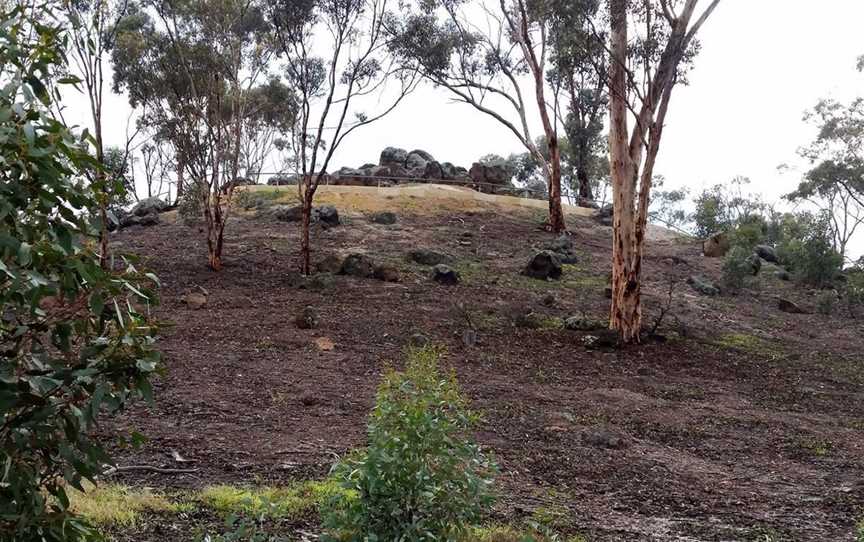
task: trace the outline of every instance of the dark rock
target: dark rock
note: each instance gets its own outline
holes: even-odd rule
[[[308,277],[298,271],[288,271],[285,276],[286,284],[291,288],[306,288]]]
[[[780,280],[783,281],[790,281],[791,279],[791,275],[786,269],[782,268],[778,268],[775,272],[775,277]]]
[[[589,332],[596,331],[604,331],[608,328],[607,324],[598,320],[594,320],[583,316],[572,316],[564,319],[564,328],[568,330]]]
[[[339,254],[330,254],[316,264],[315,268],[318,273],[338,273],[342,269],[343,259]]]
[[[709,280],[697,275],[692,275],[687,280],[687,282],[694,290],[702,295],[709,296],[718,296],[721,292],[720,288],[714,283]]]
[[[156,213],[151,213],[153,214],[148,214],[138,217],[138,225],[145,226],[150,226],[158,224],[160,221],[160,216]]]
[[[778,258],[776,252],[774,248],[768,245],[757,245],[754,249],[755,252],[761,259],[771,263],[778,263]]]
[[[778,302],[778,306],[779,310],[786,313],[795,314],[808,314],[810,313],[795,303],[791,301],[781,298]]]
[[[269,178],[266,185],[275,186],[279,186],[298,185],[301,179],[301,176],[297,175],[276,175]]]
[[[373,277],[375,266],[371,259],[366,255],[361,253],[354,253],[347,256],[343,262],[340,272],[342,274],[357,277],[366,278]]]
[[[448,180],[454,180],[457,178],[458,174],[456,166],[449,162],[444,162],[440,164],[442,173],[443,179]]]
[[[458,272],[446,265],[442,264],[438,264],[433,267],[431,277],[434,281],[444,285],[454,285],[459,283],[460,279]]]
[[[557,254],[551,251],[545,250],[537,253],[533,256],[524,270],[523,274],[532,278],[545,280],[550,279],[559,279],[562,274],[562,266],[560,258]]]
[[[297,222],[302,220],[302,206],[298,205],[297,206],[277,205],[272,207],[271,212],[273,217],[277,220],[285,222]]]
[[[384,166],[394,165],[404,167],[407,159],[408,153],[406,150],[400,148],[388,147],[381,152],[379,160],[379,165]]]
[[[703,255],[707,257],[724,257],[731,247],[728,235],[724,232],[718,232],[707,238],[703,243]]]
[[[573,264],[578,263],[579,258],[573,247],[572,236],[565,234],[563,234],[556,239],[545,244],[544,248],[557,254],[562,264]]]
[[[604,288],[604,296],[608,299],[612,299],[613,295],[613,291],[611,287],[608,286]]]
[[[409,346],[420,348],[426,346],[431,342],[428,337],[421,333],[414,333],[409,337],[408,342]]]
[[[620,449],[626,447],[627,443],[627,438],[623,434],[604,428],[591,428],[582,432],[581,439],[583,443],[590,446],[614,449]]]
[[[318,317],[317,312],[312,306],[306,306],[297,316],[295,319],[296,326],[300,329],[312,329],[318,326]]]
[[[168,207],[167,203],[157,197],[151,197],[139,201],[130,211],[132,215],[142,217],[146,215],[157,214],[163,211]]]
[[[557,304],[557,300],[556,296],[552,293],[546,293],[541,300],[541,305],[548,307],[552,307]]]
[[[397,221],[397,216],[395,213],[387,211],[382,211],[371,214],[369,217],[370,222],[378,224],[389,225],[395,224]]]
[[[374,278],[387,282],[400,282],[400,275],[399,271],[395,267],[384,265],[380,265],[375,268],[373,274]]]
[[[427,152],[420,150],[415,150],[408,153],[405,163],[405,167],[410,170],[414,169],[419,170],[424,170],[429,162],[435,161],[433,157]]]
[[[607,204],[599,209],[595,217],[600,224],[608,227],[612,227],[614,222],[614,210],[613,206]]]
[[[502,162],[483,163],[477,162],[472,165],[468,174],[471,180],[477,183],[484,183],[500,185],[510,184],[512,177],[512,173],[506,163]]]
[[[109,231],[115,231],[121,229],[123,226],[123,222],[127,219],[129,215],[123,208],[118,207],[113,209],[109,209],[106,214],[107,222],[106,226]]]
[[[582,339],[582,344],[588,348],[593,349],[613,349],[618,347],[619,343],[619,334],[617,331],[610,329],[604,329],[600,330],[593,330],[590,335],[585,335]]]
[[[426,163],[423,175],[424,179],[436,180],[440,180],[444,178],[443,170],[441,164],[435,161],[431,161]]]
[[[408,260],[419,264],[431,266],[441,264],[446,262],[450,259],[447,255],[426,249],[416,249],[408,252]]]
[[[319,272],[307,278],[307,287],[312,290],[320,291],[332,288],[335,284],[336,280],[333,273],[325,272]]]
[[[313,220],[320,222],[322,224],[329,226],[336,226],[340,224],[340,218],[337,209],[331,205],[324,205],[313,210]]]

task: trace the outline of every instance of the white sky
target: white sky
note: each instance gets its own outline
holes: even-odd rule
[[[656,172],[666,177],[668,187],[690,186],[692,191],[742,175],[752,178],[752,189],[772,201],[793,188],[797,182],[795,173],[778,174],[777,165],[796,162],[796,149],[813,139],[814,129],[802,121],[802,114],[824,96],[845,100],[864,94],[864,76],[855,70],[857,56],[864,54],[864,35],[860,29],[864,18],[864,0],[723,0],[700,34],[702,49],[691,74],[689,87],[678,87],[673,96]],[[330,170],[376,161],[382,148],[389,146],[426,149],[439,160],[467,166],[484,154],[523,152],[514,136],[491,119],[464,104],[450,102],[446,90],[425,87],[411,95],[391,115],[373,125],[359,129],[347,138],[336,154]],[[106,139],[110,144],[123,142],[129,108],[123,96],[112,96],[106,98]],[[84,99],[71,102],[71,118],[86,114]],[[86,115],[78,121],[86,125]]]

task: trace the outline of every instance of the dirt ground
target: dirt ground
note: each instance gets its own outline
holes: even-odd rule
[[[532,251],[553,237],[539,228],[542,209],[430,211],[394,203],[400,221],[392,226],[373,225],[357,207],[345,213],[343,226],[315,231],[315,261],[330,253],[362,252],[400,268],[400,283],[337,276],[334,284],[321,290],[290,287],[287,273],[297,268],[298,225],[274,221],[265,212],[236,215],[226,229],[225,269],[218,274],[206,269],[205,235],[167,215],[160,226],[122,231],[113,238],[114,247],[139,254],[162,281],[162,304],[156,313],[167,325],[159,344],[167,370],[155,385],[156,406],[140,406],[105,428],[143,432],[149,440],[140,450],[116,449],[119,464],[175,467],[172,450],[190,460],[197,472],[188,474],[126,473],[120,481],[171,490],[224,482],[279,483],[324,476],[337,455],[364,443],[365,423],[383,367],[400,364],[404,345],[417,333],[448,347],[444,365],[454,368],[464,391],[484,417],[477,439],[494,454],[501,469],[493,521],[545,516],[562,533],[582,533],[591,541],[648,540],[854,540],[854,523],[864,515],[864,366],[861,359],[862,322],[841,315],[790,315],[777,311],[777,295],[814,307],[816,294],[766,274],[739,296],[699,297],[683,280],[694,272],[719,279],[719,261],[703,258],[697,243],[655,234],[646,251],[646,323],[652,324],[672,288],[672,305],[659,330],[665,339],[616,351],[583,347],[585,333],[560,329],[560,318],[577,314],[603,319],[609,304],[604,295],[612,231],[581,215],[568,217],[580,261],[555,282],[538,281],[519,275]],[[464,281],[454,287],[429,281],[428,268],[405,261],[407,250],[424,246],[451,255]],[[549,324],[534,330],[515,327],[510,316],[531,307]],[[298,311],[309,304],[320,313],[319,328],[300,331],[293,322]],[[186,540],[182,534],[157,527],[137,534],[136,540]],[[190,292],[205,292],[208,304],[195,311],[181,301]],[[461,338],[468,327],[477,329],[478,343],[467,347]]]

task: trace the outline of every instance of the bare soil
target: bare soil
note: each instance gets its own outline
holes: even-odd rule
[[[115,448],[119,464],[199,469],[195,473],[170,475],[136,470],[117,477],[124,482],[172,490],[218,483],[281,483],[325,476],[336,456],[364,444],[365,423],[383,367],[400,364],[403,348],[417,332],[447,347],[445,364],[454,369],[464,390],[484,417],[477,436],[500,463],[499,498],[491,521],[552,517],[559,532],[584,534],[590,540],[854,540],[854,523],[864,515],[864,366],[861,359],[862,323],[846,316],[794,315],[777,311],[778,295],[812,308],[819,293],[772,278],[767,272],[741,295],[710,298],[697,295],[683,280],[694,272],[719,279],[719,261],[702,258],[698,243],[655,232],[646,253],[645,321],[652,324],[674,281],[671,308],[659,329],[663,338],[625,349],[595,349],[582,345],[586,333],[561,329],[557,319],[576,314],[604,319],[609,304],[604,295],[612,231],[581,215],[568,218],[580,259],[558,282],[535,281],[519,274],[534,249],[553,238],[539,227],[540,210],[464,210],[415,213],[398,205],[399,222],[391,227],[372,224],[355,208],[342,226],[314,232],[317,261],[330,253],[362,252],[401,269],[401,283],[337,276],[334,285],[322,290],[292,288],[286,276],[297,268],[298,226],[274,221],[266,213],[235,215],[226,229],[225,269],[217,274],[206,269],[205,237],[197,227],[166,219],[159,227],[127,229],[113,237],[115,248],[139,254],[162,281],[162,303],[156,315],[167,324],[159,344],[167,368],[155,387],[155,406],[141,405],[105,429],[138,430],[150,439],[141,449]],[[450,254],[464,281],[455,287],[429,281],[428,268],[406,262],[406,251],[423,246]],[[135,533],[134,540],[188,540],[187,526],[155,523]],[[514,327],[511,316],[529,307],[546,318],[539,330]],[[296,329],[294,317],[306,305],[316,308],[322,323],[314,330]],[[195,311],[181,301],[188,292],[205,292],[208,304]],[[478,344],[466,347],[461,338],[468,326],[477,329]],[[171,460],[172,450],[194,462],[180,465]],[[557,299],[552,307],[541,303],[549,292]],[[315,530],[314,519],[297,529]]]

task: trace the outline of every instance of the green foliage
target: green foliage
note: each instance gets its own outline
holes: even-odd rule
[[[209,187],[199,182],[191,182],[185,187],[185,191],[178,199],[177,207],[179,216],[187,224],[192,224],[196,223],[202,219],[204,215],[204,207],[203,203],[208,194]]]
[[[864,309],[864,267],[858,266],[848,271],[846,275],[846,282],[842,289],[841,293],[849,313],[853,318],[857,318]]]
[[[737,291],[744,287],[747,277],[753,276],[753,265],[750,259],[753,255],[752,251],[740,245],[735,245],[729,251],[725,257],[722,268],[723,276],[723,283],[725,287],[732,291]]]
[[[694,200],[695,209],[691,216],[695,235],[700,238],[705,238],[720,231],[730,231],[742,224],[751,223],[753,216],[763,216],[769,208],[756,195],[744,192],[744,187],[750,183],[749,178],[737,177],[728,185],[719,184],[704,190]]]
[[[322,512],[327,533],[325,541],[456,541],[466,534],[469,526],[478,521],[492,499],[490,491],[495,468],[467,434],[478,418],[468,408],[467,402],[460,392],[454,377],[441,376],[437,368],[440,351],[432,348],[409,351],[405,372],[388,371],[379,389],[376,405],[371,415],[368,428],[368,447],[353,454],[334,467],[333,475],[348,492],[335,497]]]
[[[834,248],[831,238],[831,233],[827,218],[806,213],[787,216],[781,229],[780,241],[777,248],[778,258],[790,271],[796,279],[814,286],[823,287],[830,285],[837,277],[842,267],[843,258]]]
[[[818,312],[823,315],[828,316],[832,315],[835,311],[837,303],[837,294],[832,290],[823,292],[817,297],[816,306]]]
[[[71,510],[85,519],[93,525],[132,528],[139,522],[142,513],[175,513],[184,509],[183,505],[170,502],[165,496],[155,493],[148,488],[134,489],[126,486],[115,484],[108,484],[97,487],[90,484],[85,484],[85,492],[74,490],[70,492]]]
[[[264,487],[256,489],[222,485],[210,486],[202,490],[198,498],[209,507],[225,515],[264,516],[274,518],[300,519],[304,516],[316,511],[322,504],[344,492],[333,479],[322,482],[308,481],[293,486],[281,488]]]
[[[88,222],[98,206],[96,192],[81,181],[85,171],[100,167],[83,144],[50,114],[58,73],[65,66],[62,27],[48,24],[58,6],[48,3],[6,9],[0,16],[0,64],[5,85],[0,97],[0,160],[3,164],[0,191],[0,379],[0,540],[28,540],[53,541],[94,538],[93,530],[69,512],[68,486],[82,490],[82,481],[95,477],[110,460],[90,435],[101,413],[118,411],[137,398],[150,396],[149,376],[156,368],[160,357],[150,349],[155,331],[146,313],[156,297],[147,287],[155,282],[155,277],[141,273],[128,263],[123,271],[101,269],[97,249],[98,226]]]

